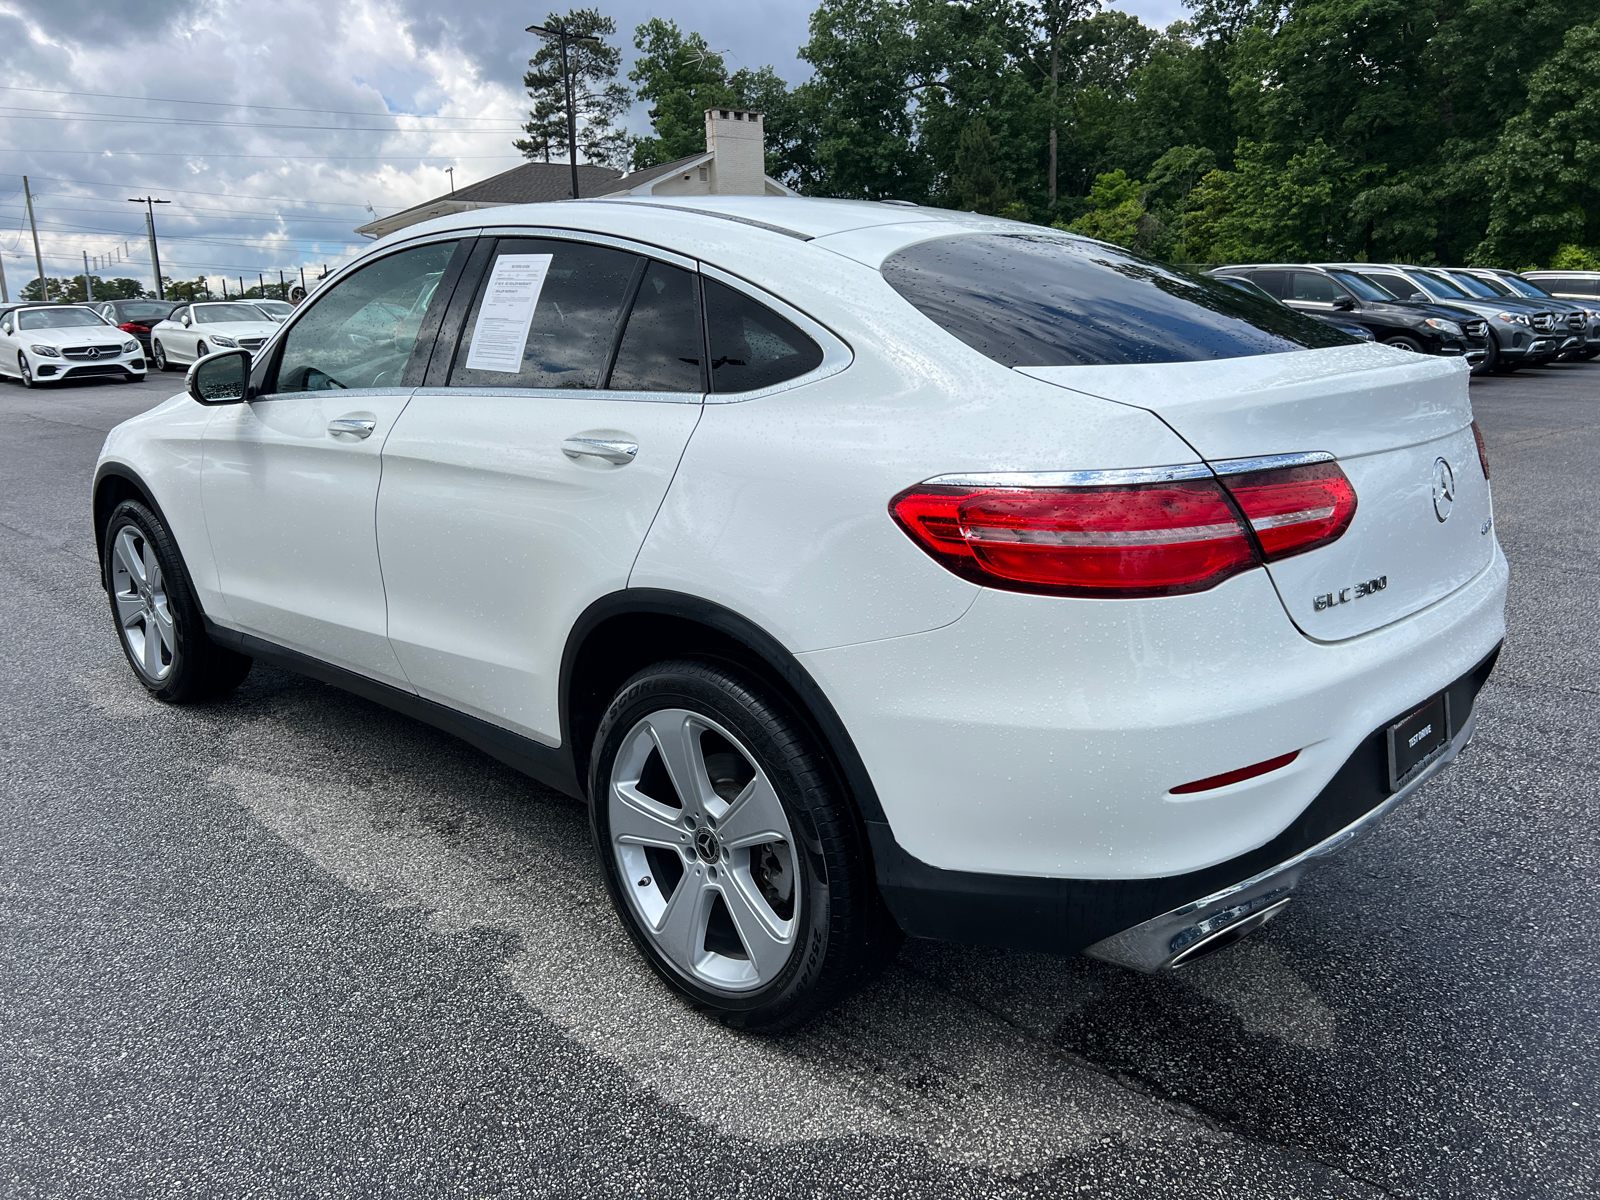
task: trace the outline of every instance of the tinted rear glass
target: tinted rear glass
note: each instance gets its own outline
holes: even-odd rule
[[[743,392],[771,386],[813,371],[824,360],[821,348],[794,324],[753,299],[708,278],[704,282],[705,317],[710,350],[712,391],[719,393]]]
[[[892,287],[939,326],[979,352],[1009,367],[1153,363],[1233,358],[1355,343],[1355,338],[1259,296],[1240,291],[1206,275],[1144,259],[1108,245],[1041,232],[968,235],[922,242],[895,253],[883,264],[882,273]]]

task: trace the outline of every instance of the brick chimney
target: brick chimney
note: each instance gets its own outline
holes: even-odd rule
[[[705,113],[707,150],[714,153],[709,182],[711,194],[734,195],[765,195],[764,130],[762,113],[729,109],[706,109]]]

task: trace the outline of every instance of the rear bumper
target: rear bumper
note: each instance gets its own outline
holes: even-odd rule
[[[1310,867],[1354,841],[1459,754],[1474,733],[1474,703],[1499,654],[1499,646],[1448,687],[1454,734],[1445,753],[1399,791],[1389,786],[1385,721],[1370,733],[1300,816],[1285,830],[1263,846],[1203,870],[1151,879],[1063,879],[999,875],[937,869],[911,856],[897,842],[886,823],[868,822],[883,897],[904,931],[913,936],[1006,948],[1070,954],[1083,953],[1148,972],[1179,964],[1206,941],[1251,926],[1280,909]]]

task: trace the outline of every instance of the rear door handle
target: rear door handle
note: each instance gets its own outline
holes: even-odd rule
[[[639,449],[637,443],[628,441],[597,439],[581,437],[570,437],[561,444],[562,452],[570,458],[595,457],[616,465],[625,465],[634,461]]]
[[[363,439],[368,437],[375,431],[376,421],[372,419],[347,417],[334,419],[330,421],[327,428],[329,433],[334,435],[347,434]]]

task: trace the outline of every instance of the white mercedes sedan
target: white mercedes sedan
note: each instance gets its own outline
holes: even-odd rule
[[[1459,754],[1503,637],[1508,569],[1495,535],[1487,459],[1468,404],[1468,365],[1362,342],[1262,297],[1065,232],[940,209],[791,198],[579,201],[456,214],[393,234],[329,280],[256,352],[216,349],[189,370],[186,391],[110,433],[97,468],[92,509],[113,626],[135,676],[158,701],[200,703],[239,685],[255,659],[306,672],[444,729],[583,802],[618,917],[658,977],[691,1004],[741,1029],[793,1029],[869,977],[908,935],[1091,956],[1147,972],[1182,967],[1256,929],[1289,904],[1304,873],[1375,823]]]
[[[236,302],[202,302],[181,306],[152,328],[152,360],[157,370],[167,370],[197,361],[214,350],[235,349],[258,350],[280,325],[252,303]]]
[[[146,366],[140,343],[90,308],[66,305],[42,305],[15,308],[0,315],[0,375],[18,378],[27,387],[95,377],[108,377],[124,381],[144,378]]]

